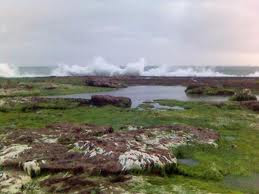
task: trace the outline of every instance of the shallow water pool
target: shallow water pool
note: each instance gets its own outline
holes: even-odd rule
[[[224,178],[224,183],[229,186],[232,187],[245,190],[249,190],[255,193],[259,193],[259,175],[258,173],[250,176],[245,177],[239,176],[228,176]]]
[[[90,99],[92,95],[97,95],[95,94],[103,95],[107,95],[118,96],[127,97],[131,98],[132,102],[132,108],[136,108],[137,107],[144,102],[156,100],[161,99],[171,99],[183,101],[201,101],[222,102],[228,100],[228,97],[222,96],[186,96],[185,91],[186,87],[180,86],[131,86],[129,87],[120,89],[108,92],[91,93],[81,94],[68,95],[64,96],[60,96],[58,97],[67,98],[75,98]]]

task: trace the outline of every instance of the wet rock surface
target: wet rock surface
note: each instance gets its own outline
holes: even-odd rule
[[[91,86],[99,87],[116,88],[121,88],[126,87],[128,86],[121,81],[119,81],[113,78],[107,77],[90,77],[85,80],[86,85]]]
[[[92,96],[90,101],[92,105],[97,106],[113,105],[115,106],[127,108],[131,107],[132,103],[131,99],[126,97],[118,97],[107,95],[96,95]]]
[[[45,189],[48,193],[78,193],[82,194],[87,193],[105,193],[103,194],[110,193],[117,194],[124,193],[128,193],[123,189],[122,184],[126,182],[128,182],[127,183],[132,181],[132,176],[128,175],[118,175],[114,176],[98,177],[98,178],[85,175],[86,174],[65,174],[65,175],[61,173],[62,174],[57,174],[49,178],[45,179],[40,182],[40,186]]]
[[[215,86],[231,87],[236,88],[240,88],[259,89],[259,83],[258,85],[259,78],[237,77],[169,77],[147,76],[118,76],[114,77],[98,76],[89,76],[87,77],[83,77],[83,79],[108,79],[117,82],[121,82],[126,84],[130,86],[137,85],[164,85],[171,86],[182,85],[186,86],[194,84],[204,85]]]
[[[180,125],[153,127],[127,131],[114,132],[111,127],[88,125],[82,125],[62,124],[60,125],[52,125],[36,131],[22,130],[7,135],[3,140],[4,147],[0,150],[0,165],[4,167],[22,169],[29,175],[33,177],[44,172],[68,172],[79,173],[84,172],[90,174],[101,174],[105,175],[126,173],[135,170],[148,170],[152,171],[153,169],[176,165],[177,160],[170,148],[182,145],[195,143],[206,144],[213,144],[219,139],[219,135],[215,132],[209,129],[204,129]]]
[[[53,193],[69,193],[81,191],[79,192],[83,193],[93,193],[95,190],[98,191],[99,184],[97,182],[90,180],[86,179],[85,177],[75,176],[68,176],[66,177],[55,177],[48,179],[45,180],[41,182],[41,187],[43,187],[47,188],[48,192]]]
[[[246,102],[241,102],[241,106],[245,107],[251,110],[259,112],[259,101],[244,101]]]

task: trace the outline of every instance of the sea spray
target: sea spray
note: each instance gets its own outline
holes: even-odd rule
[[[0,77],[14,77],[18,76],[18,71],[17,67],[13,66],[15,65],[4,64],[0,64]]]
[[[137,61],[124,64],[114,64],[107,61],[101,57],[96,57],[90,62],[83,65],[74,64],[74,65],[67,64],[63,64],[46,66],[18,66],[6,64],[0,64],[0,77],[31,77],[54,76],[75,76],[79,75],[108,76],[118,76],[122,75],[139,76],[185,76],[208,77],[259,77],[259,67],[243,66],[184,66],[168,65],[164,64],[154,65],[146,62],[145,58],[141,58]]]
[[[148,64],[144,58],[142,58],[135,62],[124,64],[126,65],[116,65],[108,62],[101,57],[96,57],[90,64],[84,65],[72,65],[62,64],[58,65],[58,67],[53,70],[52,75],[55,76],[83,75],[88,75],[111,76],[125,75],[144,76],[198,76],[202,77],[207,76],[235,76],[233,75],[225,74],[221,72],[216,71],[214,67],[178,67],[167,65],[152,65]]]
[[[246,76],[249,77],[259,77],[259,71],[257,71],[248,75]]]
[[[52,75],[54,76],[58,76],[79,75],[93,75],[106,76],[127,75],[143,75],[146,64],[144,59],[140,59],[139,61],[133,63],[129,63],[123,66],[116,65],[108,62],[104,59],[101,57],[97,57],[90,63],[86,65],[75,65],[59,64],[57,68],[53,70]]]

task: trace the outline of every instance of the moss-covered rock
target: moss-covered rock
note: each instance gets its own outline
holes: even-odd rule
[[[186,94],[191,95],[199,95],[216,96],[229,96],[234,95],[234,91],[232,89],[228,89],[220,86],[216,86],[198,85],[190,85],[185,89]]]
[[[250,89],[245,89],[238,91],[229,99],[232,101],[257,101],[257,97],[254,95]]]

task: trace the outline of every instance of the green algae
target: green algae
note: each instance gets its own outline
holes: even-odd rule
[[[203,181],[199,179],[195,179],[183,176],[178,175],[174,175],[174,176],[163,177],[153,176],[142,176],[134,177],[131,183],[130,182],[126,188],[132,193],[140,193],[153,194],[160,193],[167,194],[171,193],[182,194],[182,193],[187,194],[193,194],[200,193],[198,194],[217,193],[224,193],[237,194],[242,193],[237,190],[233,189],[223,186],[218,182],[212,181]]]
[[[65,95],[79,93],[91,93],[107,91],[111,91],[111,88],[106,88],[87,86],[81,78],[72,78],[24,78],[8,79],[0,78],[0,98],[11,97],[16,97],[21,96],[19,97],[36,96],[44,96]]]
[[[62,106],[70,107],[65,109],[49,109],[42,107],[37,110],[29,109],[25,112],[20,109],[15,109],[10,112],[0,112],[0,132],[2,136],[8,131],[18,130],[24,128],[35,130],[53,123],[71,122],[74,123],[88,123],[100,125],[111,125],[117,130],[126,125],[142,126],[167,125],[179,123],[200,127],[211,128],[218,131],[222,137],[218,143],[218,147],[197,145],[190,147],[180,147],[176,153],[179,158],[189,158],[200,162],[194,166],[179,164],[176,169],[166,172],[163,177],[157,176],[144,176],[142,172],[138,172],[137,180],[139,184],[124,183],[123,188],[129,192],[158,193],[250,193],[252,191],[247,188],[240,188],[234,185],[230,186],[224,181],[225,177],[234,176],[247,176],[259,172],[259,140],[259,136],[258,132],[259,128],[259,115],[251,111],[241,108],[237,103],[231,102],[216,104],[201,102],[183,102],[172,100],[159,100],[160,105],[171,106],[180,106],[185,108],[185,111],[167,111],[159,112],[151,110],[138,111],[137,109],[124,109],[111,106],[101,107],[102,108],[87,106],[71,106],[71,103],[66,102],[62,102]],[[53,106],[47,102],[43,105],[46,107]],[[230,141],[226,137],[236,137]],[[32,187],[28,184],[28,188]]]

